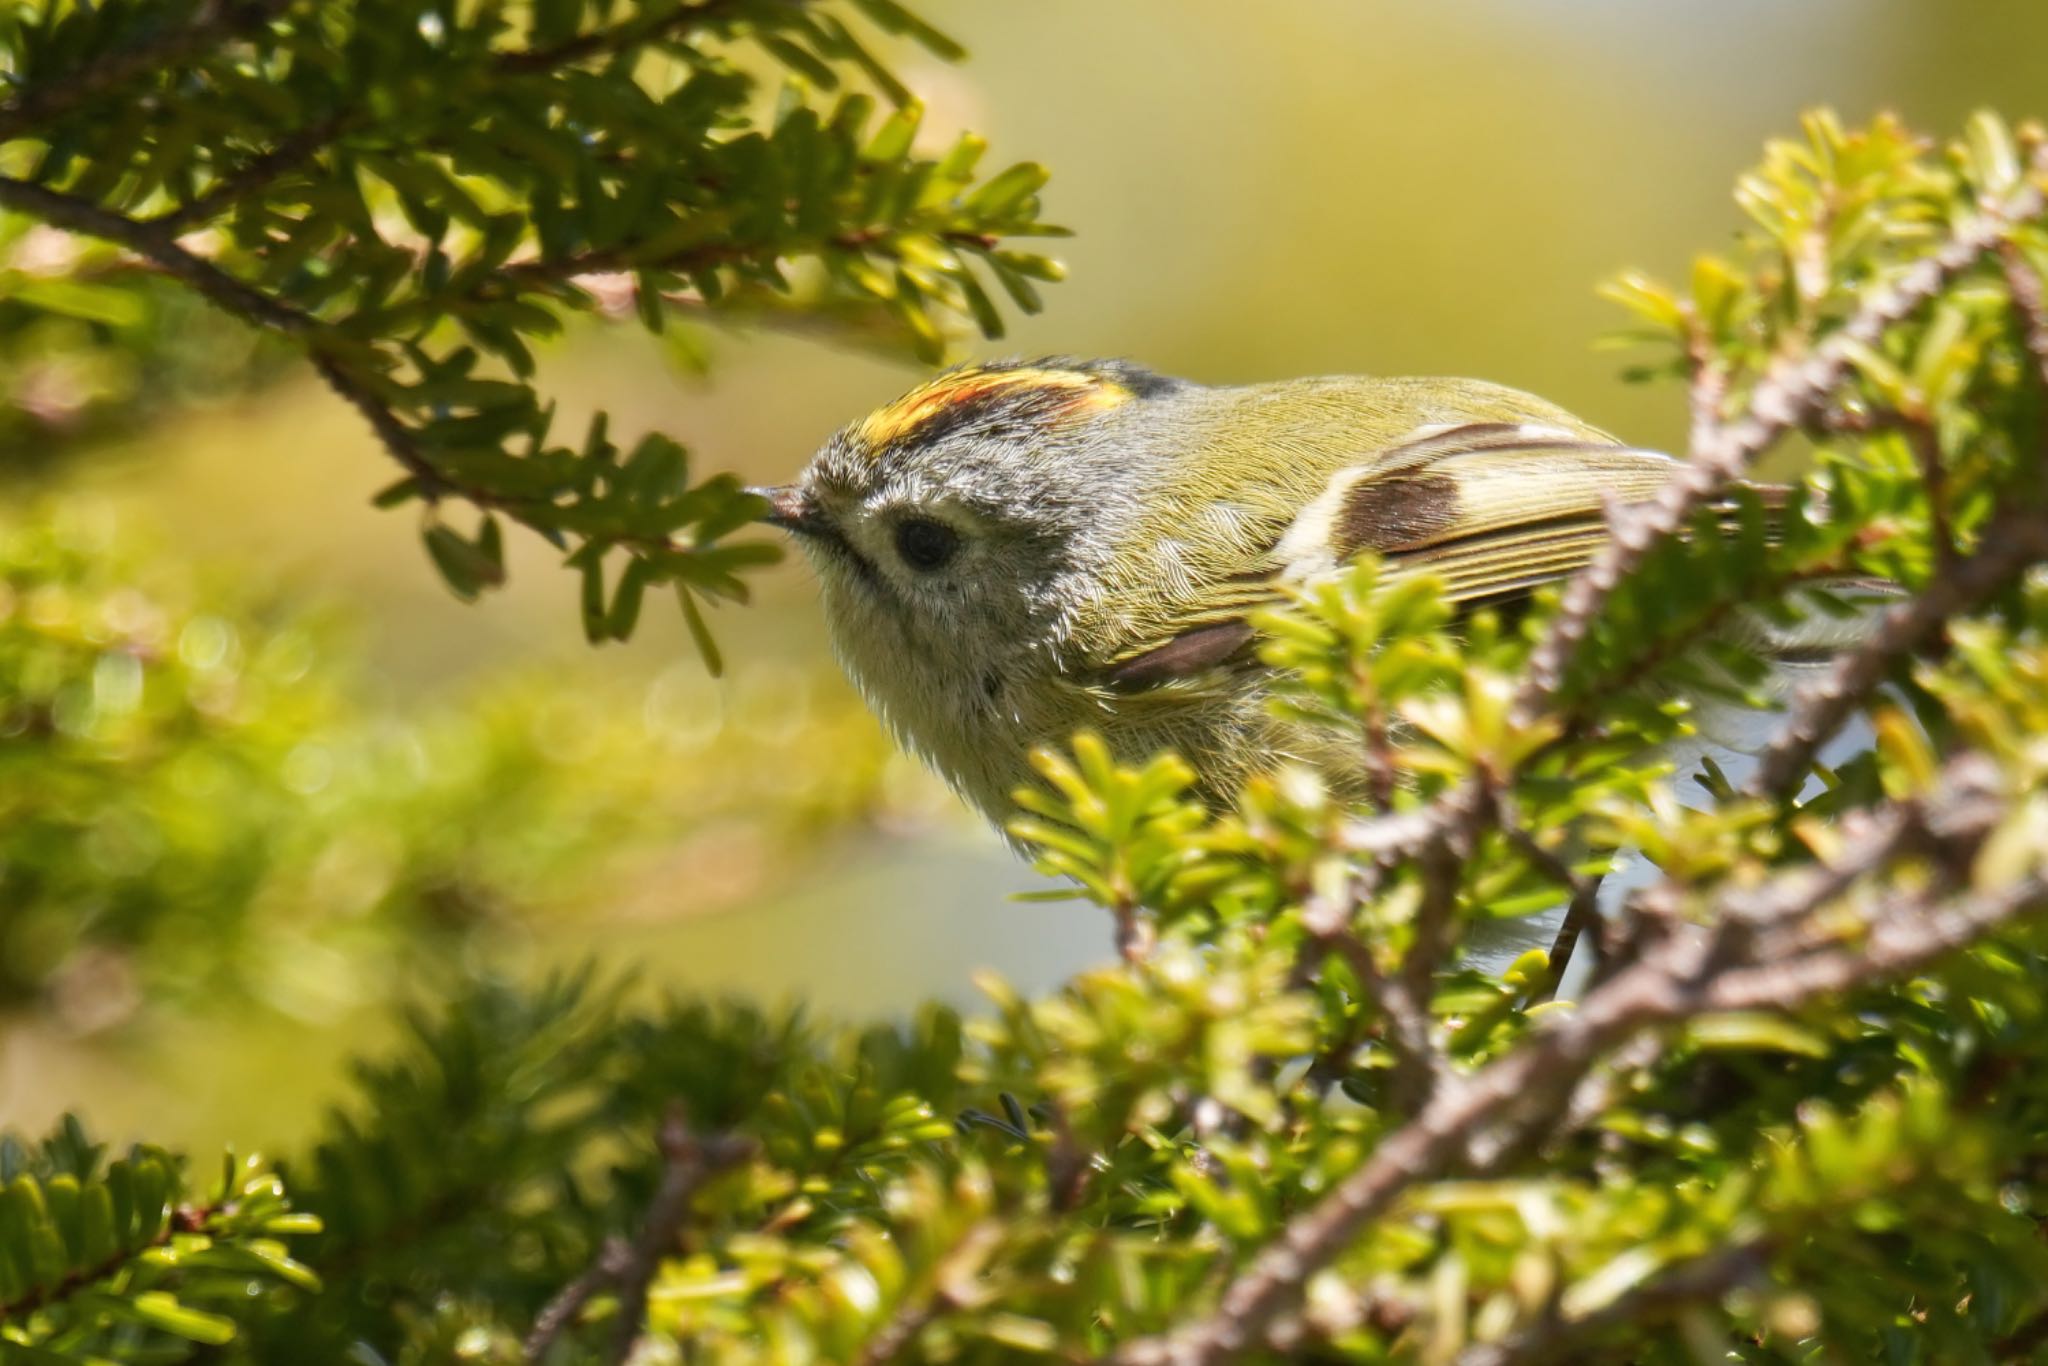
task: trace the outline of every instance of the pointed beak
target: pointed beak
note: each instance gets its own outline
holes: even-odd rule
[[[769,509],[763,520],[782,529],[800,534],[821,535],[830,525],[798,485],[750,487],[747,491],[768,501]]]

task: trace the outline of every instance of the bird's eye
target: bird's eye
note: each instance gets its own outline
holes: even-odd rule
[[[908,566],[920,572],[931,572],[943,567],[955,556],[960,544],[960,536],[953,528],[941,522],[926,518],[910,518],[899,523],[895,531],[895,546],[899,555]]]

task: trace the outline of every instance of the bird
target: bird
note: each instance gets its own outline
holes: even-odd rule
[[[1456,607],[1510,609],[1588,563],[1609,539],[1608,507],[1653,497],[1674,471],[1670,456],[1630,445],[1543,399],[1491,382],[1461,378],[1329,376],[1217,387],[1169,377],[1124,360],[1048,357],[989,361],[952,368],[830,435],[792,484],[758,489],[768,521],[794,536],[814,567],[835,652],[854,683],[896,737],[1001,830],[1020,787],[1034,781],[1029,754],[1092,730],[1126,764],[1172,749],[1189,762],[1204,800],[1228,806],[1250,778],[1291,760],[1324,771],[1341,791],[1361,778],[1356,747],[1327,732],[1279,720],[1266,704],[1272,676],[1259,660],[1252,613],[1372,552],[1390,576],[1430,571]],[[1864,629],[1856,619],[1814,613],[1793,624],[1750,618],[1751,643],[1773,660],[1778,698]],[[1686,761],[1712,756],[1735,768],[1771,734],[1770,714],[1703,701]],[[1751,489],[1769,510],[1783,507],[1785,489],[1761,484]]]

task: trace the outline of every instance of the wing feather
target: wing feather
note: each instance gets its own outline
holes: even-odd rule
[[[1270,549],[1251,569],[1203,586],[1166,629],[1140,639],[1105,664],[1097,676],[1124,691],[1191,682],[1203,675],[1255,665],[1250,650],[1201,648],[1230,637],[1223,627],[1282,597],[1285,586],[1313,582],[1367,549],[1381,554],[1391,576],[1433,573],[1445,580],[1450,600],[1463,605],[1514,600],[1575,573],[1598,555],[1608,539],[1607,508],[1647,500],[1666,484],[1675,468],[1668,456],[1602,439],[1596,434],[1533,423],[1487,422],[1429,428],[1335,470],[1320,493],[1276,534]],[[1770,517],[1783,507],[1785,489],[1754,486]],[[1732,503],[1721,508],[1723,524],[1731,535],[1741,526],[1741,510]]]

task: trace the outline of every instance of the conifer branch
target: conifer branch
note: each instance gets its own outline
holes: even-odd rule
[[[200,1231],[223,1208],[218,1204],[181,1205],[172,1210],[165,1226],[153,1236],[134,1246],[123,1248],[99,1264],[74,1270],[48,1287],[32,1290],[11,1302],[0,1303],[0,1324],[24,1320],[38,1311],[61,1303],[119,1274],[150,1250],[167,1246],[177,1234]]]
[[[1808,357],[1780,359],[1752,390],[1740,419],[1714,425],[1695,441],[1663,490],[1651,499],[1618,511],[1610,520],[1611,536],[1594,560],[1567,584],[1559,608],[1528,662],[1528,678],[1515,708],[1524,723],[1542,717],[1563,687],[1570,663],[1604,603],[1656,544],[1678,533],[1698,509],[1722,493],[1776,440],[1819,415],[1839,386],[1856,349],[1874,346],[1887,331],[1909,317],[1956,277],[1995,250],[2015,223],[2037,219],[2044,211],[2043,191],[2029,182],[2002,203],[1988,208],[1933,252],[1907,267],[1894,282],[1868,296],[1849,320],[1818,343]],[[2038,157],[2036,170],[2048,174],[2048,153]]]
[[[1419,1115],[1380,1141],[1364,1165],[1288,1224],[1224,1289],[1214,1313],[1166,1335],[1129,1342],[1105,1359],[1117,1366],[1212,1366],[1242,1357],[1301,1294],[1307,1282],[1409,1189],[1457,1170],[1483,1172],[1497,1158],[1552,1127],[1566,1111],[1577,1083],[1600,1059],[1642,1032],[1714,1012],[1765,1009],[1783,1012],[1836,992],[1896,979],[2048,903],[2048,882],[2032,876],[1996,892],[1960,895],[1955,864],[1935,861],[1936,876],[1921,889],[1884,898],[1860,917],[1865,935],[1775,962],[1756,959],[1753,930],[1759,904],[1788,920],[1804,920],[1835,904],[1835,882],[1798,873],[1796,895],[1734,891],[1717,898],[1698,923],[1666,936],[1565,1015],[1548,1017],[1500,1059],[1466,1076],[1447,1079]],[[1946,794],[1915,815],[1916,831],[1929,842],[1966,850],[1989,829],[2001,808],[1977,801],[1975,765],[1969,758],[1952,761]],[[1886,830],[1864,838],[1889,850],[1899,832]],[[1880,863],[1861,849],[1845,859],[1852,866]]]
[[[1558,609],[1525,665],[1526,680],[1515,701],[1512,725],[1523,729],[1542,722],[1565,686],[1567,672],[1602,606],[1658,543],[1678,533],[1700,508],[1721,494],[1782,435],[1805,426],[1826,412],[1857,348],[1867,348],[1937,295],[1951,281],[1997,249],[2015,224],[2040,218],[2047,208],[2041,188],[2029,180],[2002,202],[1985,208],[1934,251],[1905,268],[1889,286],[1871,293],[1847,321],[1803,358],[1782,358],[1757,382],[1738,420],[1707,423],[1712,406],[1695,398],[1695,436],[1688,454],[1657,496],[1610,513],[1610,537],[1592,562],[1568,580]],[[1468,848],[1496,811],[1499,777],[1480,773],[1420,810],[1357,821],[1347,833],[1348,846],[1386,868],[1440,849]],[[2048,149],[2035,153],[2034,172],[2048,176]]]

